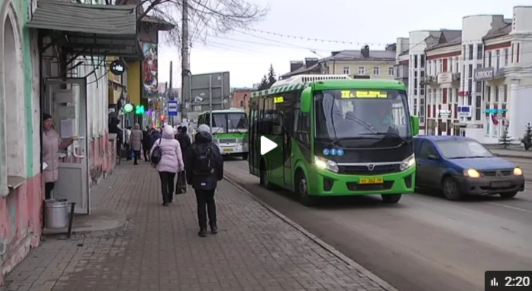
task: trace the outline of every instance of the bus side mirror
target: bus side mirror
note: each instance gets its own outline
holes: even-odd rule
[[[310,113],[311,109],[312,99],[312,93],[311,95],[312,90],[310,87],[306,87],[308,88],[304,89],[301,95],[301,107],[300,109],[302,113]]]
[[[414,116],[410,116],[412,131],[412,135],[415,136],[419,134],[419,118]]]

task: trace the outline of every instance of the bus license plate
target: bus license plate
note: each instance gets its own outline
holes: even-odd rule
[[[365,178],[360,178],[359,183],[360,184],[382,184],[383,182],[383,178],[381,177],[369,177]]]
[[[223,152],[233,152],[233,149],[223,149]]]

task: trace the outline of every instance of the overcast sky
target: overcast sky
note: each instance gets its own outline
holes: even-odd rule
[[[512,18],[514,6],[532,4],[526,0],[466,0],[448,0],[444,1],[426,0],[412,0],[406,1],[386,0],[364,1],[329,0],[321,2],[302,0],[247,0],[270,6],[270,12],[265,20],[254,25],[252,29],[280,34],[285,36],[274,35],[256,31],[238,32],[216,37],[210,37],[205,45],[197,41],[191,51],[191,73],[196,74],[225,71],[231,72],[231,87],[249,87],[258,82],[272,64],[278,75],[289,72],[289,61],[294,60],[302,60],[306,57],[324,57],[330,55],[331,50],[358,49],[366,43],[372,48],[382,49],[385,44],[395,42],[398,37],[408,37],[408,32],[418,30],[461,29],[463,15],[502,14],[507,18]],[[180,83],[180,57],[176,49],[163,46],[159,49],[159,82],[169,81],[169,62],[174,61],[174,82]],[[336,40],[345,43],[329,43],[321,40]],[[303,39],[291,38],[286,36],[295,36]],[[192,34],[197,30],[191,29]]]

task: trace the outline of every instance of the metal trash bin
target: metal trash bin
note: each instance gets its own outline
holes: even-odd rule
[[[66,199],[58,200],[50,199],[45,201],[45,216],[46,228],[53,229],[65,228],[68,227],[69,220],[68,209],[68,202]]]

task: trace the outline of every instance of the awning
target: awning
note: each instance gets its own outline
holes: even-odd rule
[[[137,36],[137,14],[135,5],[122,5],[118,6],[106,5],[89,5],[57,0],[39,0],[32,18],[26,25],[28,27],[47,31],[57,44],[69,53],[76,54],[111,55],[125,57],[137,57],[141,55],[139,43]]]

